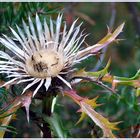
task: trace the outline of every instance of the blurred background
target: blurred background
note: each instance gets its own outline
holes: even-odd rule
[[[109,58],[111,57],[111,61],[110,72],[113,75],[129,77],[133,76],[140,67],[140,3],[79,3],[34,3],[0,3],[0,15],[1,19],[0,24],[0,35],[5,34],[12,37],[9,27],[10,26],[16,30],[16,24],[22,27],[22,18],[27,22],[29,14],[33,18],[37,12],[42,19],[45,17],[49,22],[50,15],[54,20],[54,24],[57,16],[59,12],[64,12],[64,20],[66,20],[68,28],[76,18],[79,18],[77,25],[83,22],[81,32],[84,28],[85,33],[89,34],[83,46],[86,47],[90,45],[96,44],[99,40],[105,36],[107,32],[107,25],[110,29],[114,29],[123,22],[125,22],[125,26],[123,32],[119,37],[121,41],[111,44],[108,48],[103,50],[101,55],[98,57],[91,57],[85,60],[80,64],[77,65],[78,68],[86,68],[86,70],[95,71],[102,69],[106,64]],[[111,93],[89,82],[80,84],[76,87],[79,94],[83,96],[87,96],[91,98],[95,97],[99,95],[98,103],[104,104],[96,109],[96,110],[111,121],[122,121],[118,126],[120,130],[114,133],[119,137],[136,137],[137,132],[140,128],[140,114],[139,99],[135,95],[135,89],[130,87],[120,86],[116,89],[118,90],[117,94]],[[88,118],[79,124],[75,125],[76,121],[80,118],[80,114],[76,112],[79,108],[75,103],[66,97],[60,96],[57,101],[55,111],[58,115],[64,129],[68,133],[68,137],[101,137],[101,130]],[[7,132],[5,137],[40,137],[40,132],[38,126],[31,120],[30,124],[27,123],[25,113],[21,110],[19,110],[16,117],[16,120],[12,121],[10,125],[15,127],[17,134]],[[0,103],[0,108],[8,101],[9,95],[1,89],[0,94],[0,99],[4,99]],[[34,103],[31,107],[35,112],[39,112],[40,106]],[[5,48],[1,45],[0,48],[2,50]]]

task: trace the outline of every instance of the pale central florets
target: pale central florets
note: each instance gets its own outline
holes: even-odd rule
[[[64,63],[63,55],[58,53],[57,51],[49,49],[41,49],[43,50],[36,51],[31,57],[26,60],[26,69],[27,71],[31,76],[40,78],[53,77],[57,76],[62,69],[63,69]]]

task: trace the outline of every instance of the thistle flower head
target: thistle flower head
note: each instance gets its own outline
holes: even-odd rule
[[[5,73],[9,75],[7,76],[12,79],[3,85],[4,86],[8,84],[16,83],[17,84],[25,82],[31,82],[24,88],[23,93],[32,86],[38,82],[38,85],[34,92],[34,96],[36,94],[40,87],[44,84],[47,90],[51,84],[52,77],[56,77],[63,81],[67,86],[71,88],[70,83],[65,80],[62,75],[64,74],[63,70],[70,68],[75,64],[79,62],[77,58],[77,53],[86,36],[82,32],[79,36],[80,28],[81,24],[75,28],[76,20],[74,22],[68,32],[67,27],[65,23],[63,29],[61,32],[62,15],[59,14],[56,21],[56,26],[55,28],[52,19],[50,19],[50,28],[44,18],[44,22],[42,24],[37,14],[36,16],[35,27],[30,17],[29,17],[28,21],[30,21],[28,27],[23,20],[23,29],[16,25],[18,33],[10,27],[15,39],[20,43],[16,44],[11,38],[3,34],[4,38],[0,38],[0,42],[8,49],[14,54],[14,56],[4,52],[0,50],[0,58],[3,58],[0,62],[0,67],[1,73]]]
[[[50,26],[46,23],[46,19],[42,24],[37,14],[35,21],[35,27],[30,17],[28,19],[29,22],[28,25],[23,21],[23,30],[17,25],[17,32],[11,28],[10,28],[12,32],[15,39],[17,40],[18,44],[13,40],[5,35],[0,38],[0,42],[8,49],[10,50],[10,53],[5,53],[7,52],[0,51],[0,73],[8,74],[7,77],[11,79],[0,87],[10,84],[17,84],[26,82],[27,86],[23,90],[22,94],[28,89],[37,83],[38,85],[34,91],[33,96],[37,93],[41,86],[44,85],[47,91],[51,84],[52,78],[56,77],[64,83],[71,89],[71,84],[65,79],[63,75],[70,72],[69,71],[75,64],[88,57],[96,54],[100,50],[108,45],[113,42],[123,29],[124,23],[119,26],[113,33],[109,32],[103,39],[96,44],[88,47],[84,49],[79,49],[85,39],[86,35],[81,32],[80,34],[80,28],[81,24],[75,28],[76,20],[75,20],[67,32],[67,27],[65,22],[64,25],[63,30],[61,30],[62,19],[62,15],[59,14],[57,18],[55,28],[52,19],[50,19]]]

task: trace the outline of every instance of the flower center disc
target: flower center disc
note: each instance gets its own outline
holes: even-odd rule
[[[58,75],[61,70],[62,70],[64,65],[63,56],[57,52],[53,50],[49,49],[42,49],[42,50],[35,52],[31,57],[26,60],[26,69],[28,73],[32,76],[40,78],[50,77],[54,77]]]

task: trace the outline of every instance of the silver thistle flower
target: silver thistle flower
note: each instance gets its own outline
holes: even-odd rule
[[[30,81],[31,83],[29,84],[24,88],[22,93],[23,93],[32,86],[37,83],[39,83],[33,94],[34,95],[36,94],[40,87],[44,84],[46,88],[46,92],[51,84],[51,81],[52,77],[56,77],[63,81],[67,86],[71,88],[71,85],[64,79],[59,74],[63,74],[63,70],[70,67],[76,63],[77,62],[76,55],[79,48],[83,41],[84,41],[85,37],[82,33],[79,37],[77,37],[80,31],[80,24],[78,27],[74,28],[76,21],[74,21],[69,31],[67,33],[66,30],[66,25],[65,23],[64,28],[62,34],[60,31],[61,24],[62,20],[62,15],[58,15],[58,17],[56,21],[56,31],[54,31],[53,23],[51,19],[50,20],[50,31],[45,19],[43,27],[37,14],[36,16],[36,30],[35,28],[32,21],[30,17],[29,18],[29,28],[23,20],[24,33],[17,25],[18,34],[11,28],[10,28],[14,36],[19,42],[21,46],[17,46],[17,44],[11,39],[5,35],[3,36],[6,38],[0,38],[0,42],[7,48],[12,52],[15,54],[18,59],[14,58],[6,53],[2,51],[0,51],[0,56],[3,60],[0,61],[0,68],[1,72],[0,73],[4,73],[9,74],[8,78],[13,78],[7,82],[2,86],[4,86],[8,84],[12,84],[14,82],[17,84]],[[60,33],[62,37],[60,42]],[[84,38],[81,40],[82,36]]]
[[[64,28],[62,32],[60,31],[62,20],[62,15],[59,14],[56,21],[56,26],[55,30],[52,20],[50,18],[50,29],[48,26],[45,19],[43,25],[41,23],[37,14],[36,17],[36,27],[34,27],[33,22],[29,16],[29,27],[23,20],[23,25],[24,31],[16,25],[18,33],[11,28],[10,28],[14,36],[18,41],[21,45],[18,45],[10,38],[3,34],[4,38],[0,38],[0,42],[16,56],[14,57],[7,53],[0,51],[0,58],[3,60],[0,60],[0,73],[4,73],[9,75],[7,77],[11,79],[0,87],[6,86],[8,84],[13,84],[13,83],[17,84],[26,82],[30,82],[23,90],[22,94],[28,89],[37,83],[39,84],[34,91],[33,96],[35,95],[43,84],[46,86],[46,92],[51,84],[52,77],[56,77],[63,81],[70,89],[71,87],[70,83],[64,79],[61,75],[65,74],[64,70],[70,68],[77,63],[93,54],[91,50],[97,47],[100,49],[114,40],[114,39],[122,30],[123,26],[118,30],[121,30],[112,37],[106,44],[98,44],[94,45],[82,50],[78,50],[84,41],[86,36],[82,33],[78,36],[80,29],[81,24],[75,28],[76,20],[74,21],[71,27],[67,33],[67,28],[65,23]]]

